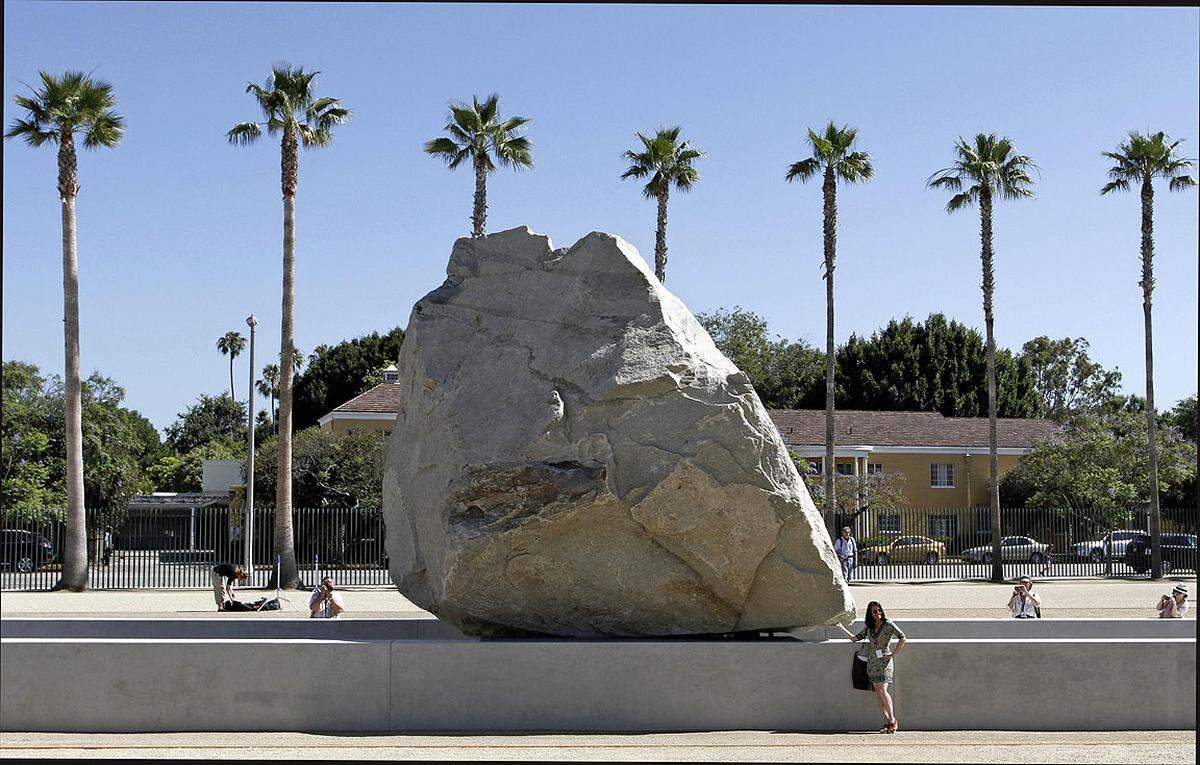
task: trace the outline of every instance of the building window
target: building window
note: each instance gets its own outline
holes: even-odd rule
[[[884,534],[897,534],[901,533],[901,516],[898,514],[880,514],[877,520],[877,533]]]
[[[954,465],[951,463],[933,463],[930,470],[931,480],[930,486],[934,488],[952,488],[955,486],[954,477]]]
[[[868,463],[867,468],[867,476],[882,476],[884,473],[883,465],[880,463]]]
[[[944,539],[957,537],[959,532],[959,520],[957,515],[936,515],[928,517],[929,536],[935,539]]]
[[[849,463],[836,463],[836,470],[837,474],[842,475],[853,475],[853,465]]]

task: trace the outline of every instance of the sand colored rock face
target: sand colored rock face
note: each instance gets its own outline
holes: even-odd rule
[[[660,284],[633,247],[615,236],[593,232],[568,249],[554,250],[548,238],[523,228],[455,243],[445,282],[413,307],[399,364],[405,399],[386,452],[384,499],[392,579],[411,601],[473,634],[543,633],[583,637],[699,634],[829,624],[854,611],[821,519],[748,378],[723,356],[686,307]]]

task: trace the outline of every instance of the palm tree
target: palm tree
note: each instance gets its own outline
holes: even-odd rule
[[[1151,577],[1156,579],[1162,577],[1160,538],[1161,534],[1158,477],[1158,463],[1153,379],[1152,294],[1154,286],[1153,265],[1153,179],[1167,179],[1169,191],[1182,191],[1196,186],[1196,179],[1187,173],[1195,167],[1195,161],[1180,157],[1176,151],[1181,141],[1171,141],[1166,133],[1161,131],[1150,136],[1131,132],[1127,141],[1119,145],[1116,151],[1101,153],[1116,163],[1108,171],[1110,181],[1100,190],[1101,196],[1116,191],[1129,191],[1135,182],[1140,184],[1141,204],[1141,278],[1139,283],[1142,288],[1146,363],[1146,403],[1150,488],[1152,550],[1151,561]]]
[[[234,331],[230,331],[217,340],[216,347],[222,355],[228,355],[230,358],[230,384],[231,400],[235,402],[234,375],[233,365],[236,358],[244,349],[246,345],[246,338],[238,332]]]
[[[865,182],[875,176],[870,156],[866,152],[850,151],[858,131],[848,126],[838,128],[831,120],[820,135],[808,128],[808,140],[813,156],[790,165],[786,177],[787,181],[806,181],[820,174],[823,179],[823,231],[824,277],[826,284],[826,315],[827,321],[826,354],[826,437],[824,467],[824,508],[827,524],[833,519],[836,505],[834,438],[835,383],[834,306],[833,279],[836,255],[837,180],[847,183]]]
[[[275,408],[275,398],[278,392],[279,366],[272,363],[265,366],[262,372],[262,377],[256,382],[256,388],[261,395],[269,397],[270,401],[270,415],[272,424],[274,424],[276,415]]]
[[[981,218],[981,250],[983,303],[986,333],[986,358],[989,423],[989,495],[992,535],[992,581],[1003,582],[997,448],[997,402],[993,305],[994,287],[992,211],[994,199],[1017,200],[1034,197],[1029,171],[1038,169],[1030,157],[1015,153],[1010,139],[994,134],[977,134],[972,145],[960,137],[955,146],[955,160],[952,166],[934,173],[927,182],[928,188],[945,189],[955,193],[945,207],[950,214],[978,202]]]
[[[30,146],[57,145],[58,189],[61,207],[64,319],[66,492],[67,496],[67,527],[61,576],[54,589],[84,590],[88,587],[86,517],[83,478],[81,382],[80,376],[78,271],[76,229],[76,196],[79,191],[75,134],[82,133],[84,148],[116,147],[123,135],[124,119],[114,111],[115,101],[110,84],[76,71],[68,71],[59,76],[39,71],[42,86],[30,96],[16,95],[13,101],[26,112],[24,118],[17,118],[5,134],[6,138],[21,137]]]
[[[680,127],[659,128],[653,138],[648,138],[639,132],[635,134],[644,148],[639,153],[629,149],[621,156],[631,162],[630,167],[622,174],[621,179],[650,177],[643,189],[644,198],[657,200],[657,220],[655,254],[655,273],[660,282],[665,283],[665,270],[667,259],[666,230],[669,193],[672,186],[682,192],[687,192],[699,181],[699,174],[692,162],[706,155],[686,141],[679,142]]]
[[[278,429],[279,433],[274,550],[280,562],[278,586],[291,588],[302,586],[296,564],[292,518],[292,448],[293,322],[295,255],[295,202],[298,166],[298,147],[317,148],[330,145],[333,138],[333,128],[348,121],[352,113],[335,98],[316,96],[313,82],[319,73],[277,63],[263,86],[249,83],[245,91],[253,95],[263,114],[265,123],[245,122],[234,126],[227,134],[227,140],[234,145],[249,145],[260,139],[264,126],[268,134],[280,136],[282,193],[283,199],[283,266]]]
[[[482,103],[473,95],[471,105],[453,102],[449,106],[448,121],[444,128],[450,137],[441,137],[425,142],[424,151],[445,161],[451,170],[469,159],[475,172],[475,190],[472,220],[472,238],[484,237],[486,218],[486,176],[496,170],[495,160],[514,169],[532,168],[531,143],[528,138],[518,135],[518,130],[532,120],[522,117],[512,117],[501,121],[498,106],[498,94],[491,94]]]

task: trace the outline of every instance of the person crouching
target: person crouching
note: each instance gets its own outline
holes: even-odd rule
[[[218,611],[224,611],[227,603],[233,601],[235,584],[246,580],[248,575],[243,566],[229,563],[220,563],[210,568],[210,580],[212,585],[215,602]]]
[[[344,603],[339,593],[335,591],[334,583],[331,577],[324,577],[319,586],[315,588],[310,598],[309,605],[311,618],[337,618],[345,609]]]

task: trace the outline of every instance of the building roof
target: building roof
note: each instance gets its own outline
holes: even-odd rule
[[[403,390],[401,384],[384,382],[377,385],[334,409],[331,414],[360,413],[382,413],[395,414],[399,412],[402,406]]]
[[[131,497],[129,504],[129,510],[183,508],[199,508],[213,506],[227,506],[230,500],[230,492],[157,492],[152,494],[138,494]]]
[[[945,417],[936,412],[840,410],[835,412],[835,446],[941,447],[989,447],[988,418]],[[770,410],[769,414],[786,444],[794,446],[816,446],[825,444],[825,410]],[[1028,449],[1057,432],[1056,423],[1045,419],[997,419],[997,447]]]

